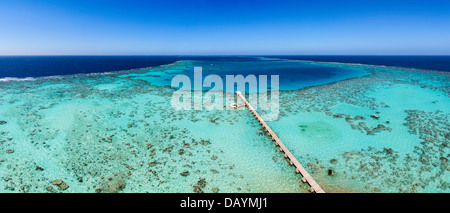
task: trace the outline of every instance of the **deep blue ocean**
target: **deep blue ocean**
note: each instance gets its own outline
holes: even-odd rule
[[[420,69],[436,70],[441,71],[446,71],[450,72],[450,56],[270,56],[273,57],[286,59],[305,60],[328,62],[353,63],[361,64],[376,65],[399,67],[413,68]]]
[[[253,58],[253,56],[0,56],[0,78],[11,77],[21,78],[28,77],[36,77],[73,74],[82,73],[93,73],[117,71],[155,66],[172,63],[179,60],[190,59],[224,60],[232,58],[233,60],[240,59]],[[365,64],[391,66],[446,71],[450,72],[450,56],[282,56],[278,55],[276,56],[263,56],[268,57],[288,59],[305,60],[329,62],[356,63]]]

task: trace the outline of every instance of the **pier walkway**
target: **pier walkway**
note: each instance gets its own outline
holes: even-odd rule
[[[290,165],[292,165],[296,167],[296,173],[300,173],[303,177],[301,182],[308,183],[310,186],[310,192],[322,193],[326,192],[320,187],[306,170],[293,155],[288,149],[281,141],[278,137],[273,131],[260,116],[256,111],[245,98],[240,91],[236,91],[237,96],[242,99],[245,105],[251,112],[259,122],[266,131],[268,134],[272,139],[272,141],[275,141],[276,145],[280,147],[280,152],[281,152],[285,153],[284,157],[288,159],[289,159]]]

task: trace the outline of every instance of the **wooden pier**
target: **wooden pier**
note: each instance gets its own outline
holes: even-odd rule
[[[310,186],[310,192],[322,193],[326,192],[320,187],[306,170],[293,155],[288,149],[281,141],[278,137],[273,131],[260,116],[256,111],[245,98],[240,91],[236,91],[237,96],[241,98],[246,106],[256,118],[272,139],[272,141],[275,141],[276,145],[280,147],[280,152],[281,152],[285,153],[284,157],[288,159],[290,163],[290,165],[292,165],[296,167],[296,173],[300,173],[303,177],[301,182],[308,183]]]

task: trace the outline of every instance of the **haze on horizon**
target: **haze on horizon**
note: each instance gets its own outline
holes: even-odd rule
[[[333,1],[329,0],[307,1],[300,0],[296,1],[284,0],[277,1],[199,0],[188,1],[176,0],[155,1],[133,0],[84,0],[70,1],[48,0],[1,0],[0,5],[0,55],[184,55],[189,54],[212,55],[287,55],[291,54],[306,55],[450,55],[450,1],[438,0],[415,0],[407,1],[391,0],[367,1]]]

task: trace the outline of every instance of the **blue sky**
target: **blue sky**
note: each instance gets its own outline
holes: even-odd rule
[[[0,55],[167,55],[200,54],[204,55],[249,54],[350,55],[450,55],[450,0],[411,0],[407,1],[389,0],[330,1],[320,0],[274,1],[198,0],[190,1],[164,0],[160,1],[112,0],[0,0]]]

